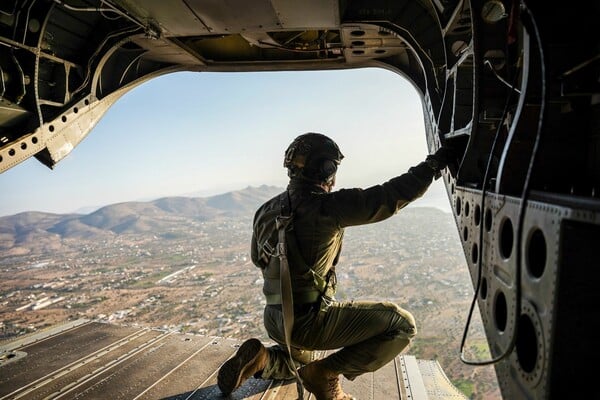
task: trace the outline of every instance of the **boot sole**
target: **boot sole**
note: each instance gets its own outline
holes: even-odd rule
[[[249,339],[241,345],[234,357],[225,362],[218,372],[217,384],[224,395],[228,395],[240,386],[244,373],[254,362],[259,354],[263,344],[257,339]]]

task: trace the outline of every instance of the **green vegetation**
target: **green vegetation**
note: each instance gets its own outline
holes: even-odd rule
[[[147,289],[151,288],[155,286],[155,282],[147,280],[140,280],[140,281],[133,283],[130,287],[134,289]]]
[[[463,379],[459,379],[455,381],[453,381],[453,382],[456,387],[469,398],[473,398],[473,397],[475,390],[475,384],[472,382]]]
[[[149,275],[142,279],[134,283],[130,286],[131,288],[142,289],[150,288],[155,287],[157,282],[161,279],[171,274],[174,271],[168,270],[165,270]]]
[[[411,342],[410,353],[418,358],[423,358],[427,359],[431,358],[437,358],[439,354],[435,353],[432,357],[431,350],[439,347],[439,344],[444,342],[444,338],[436,337],[424,337],[418,336],[415,340]]]
[[[474,341],[469,345],[468,349],[469,353],[472,353],[474,358],[479,359],[485,359],[490,357],[489,347],[488,346],[487,342],[481,340],[479,341]]]
[[[172,254],[168,254],[168,256],[164,259],[171,265],[175,265],[183,263],[189,263],[189,256],[187,256],[180,254],[176,254],[170,253]]]

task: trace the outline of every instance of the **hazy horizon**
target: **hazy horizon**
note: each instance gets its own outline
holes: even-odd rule
[[[112,203],[92,205],[85,205],[77,209],[65,212],[58,212],[39,210],[25,210],[12,214],[0,215],[0,218],[16,215],[29,212],[36,212],[56,214],[88,214],[108,206],[130,202],[151,202],[163,198],[176,197],[199,198],[207,198],[226,194],[232,192],[240,191],[251,188],[259,188],[263,185],[254,186],[253,184],[245,187],[226,191],[218,191],[214,192],[210,191],[206,192],[196,192],[162,196],[146,198],[141,198],[121,201]],[[434,199],[426,199],[420,199],[408,205],[407,207],[428,207],[435,208],[447,213],[451,213],[450,209],[446,207],[437,205]],[[285,186],[264,185],[265,186],[278,187],[276,188],[285,189]]]
[[[324,133],[336,141],[345,157],[338,172],[336,188],[367,187],[384,182],[404,172],[425,158],[427,150],[421,101],[414,87],[400,75],[382,69],[369,68],[341,71],[230,73],[176,73],[151,80],[122,97],[105,115],[78,147],[51,170],[31,158],[3,173],[0,178],[5,188],[0,205],[0,217],[27,211],[37,211],[63,214],[128,201],[146,201],[157,198],[202,193],[207,196],[263,185],[286,187],[288,178],[282,164],[284,150],[297,135],[310,131]],[[435,182],[427,193],[415,202],[414,206],[432,206],[450,213],[450,204],[441,180]]]

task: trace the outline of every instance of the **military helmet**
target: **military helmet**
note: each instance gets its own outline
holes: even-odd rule
[[[337,171],[337,168],[344,156],[340,151],[336,143],[331,139],[323,134],[310,132],[298,136],[289,146],[285,152],[284,167],[288,169],[288,176],[291,178],[299,177],[317,183],[330,183],[334,178]]]

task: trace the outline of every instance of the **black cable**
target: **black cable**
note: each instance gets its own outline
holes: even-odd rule
[[[527,172],[523,186],[517,226],[517,244],[515,277],[516,281],[516,289],[515,320],[521,309],[521,284],[522,254],[521,243],[523,231],[523,224],[531,177],[539,148],[542,128],[545,114],[546,96],[546,80],[545,61],[541,38],[534,16],[524,2],[521,2],[521,7],[529,16],[536,39],[540,58],[541,78],[541,98],[536,137],[531,154]],[[460,358],[463,363],[470,365],[482,366],[496,363],[507,357],[512,351],[516,343],[517,333],[517,319],[514,324],[510,342],[504,352],[490,360],[480,361],[472,361],[464,359],[464,346],[477,297],[481,285],[483,250],[483,220],[480,224],[479,246],[480,250],[478,261],[478,275],[475,292],[463,334],[460,349]],[[483,182],[481,207],[483,211],[485,200],[485,193],[490,164],[500,131],[500,126],[495,137],[487,164]],[[504,109],[501,121],[504,120],[511,95],[515,91],[511,90]],[[512,145],[512,140],[508,145]]]
[[[483,221],[480,221],[479,228],[479,237],[478,242],[479,254],[477,266],[478,273],[475,288],[475,290],[465,325],[460,347],[460,358],[463,363],[470,365],[487,365],[476,361],[472,361],[464,359],[464,346],[467,338],[468,332],[474,309],[481,286],[483,263],[482,265],[483,253]],[[514,90],[511,88],[504,107],[502,115],[500,119],[500,123],[498,127],[491,147],[482,182],[482,191],[480,205],[481,210],[485,209],[486,190],[487,186],[489,173],[496,146],[502,127],[502,122],[506,117],[511,101]],[[518,74],[515,74],[511,87],[514,87]]]

